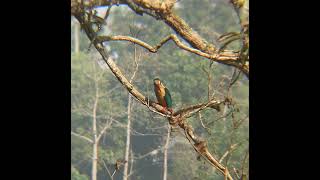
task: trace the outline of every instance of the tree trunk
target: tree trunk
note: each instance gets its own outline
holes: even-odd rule
[[[80,32],[79,34],[80,30],[80,27],[78,21],[74,21],[74,51],[75,53],[79,53],[80,49],[80,39],[79,41],[80,37]]]
[[[93,136],[93,146],[92,163],[92,172],[91,174],[92,178],[90,179],[94,180],[97,180],[97,170],[98,152],[98,145],[97,130],[96,114],[97,110],[99,95],[99,90],[97,82],[96,73],[95,75],[95,90],[96,88],[95,99],[93,109],[93,125],[92,123],[93,129],[92,128]],[[94,67],[95,69],[95,66]]]
[[[128,174],[130,176],[131,171],[132,173],[134,162],[134,155],[132,149],[130,149],[130,170]]]
[[[92,165],[92,172],[91,174],[92,178],[90,179],[94,180],[97,180],[97,169],[98,151],[97,153],[98,147],[98,142],[95,141],[93,145],[93,150]]]
[[[126,144],[125,157],[125,161],[128,162],[124,164],[123,180],[127,180],[128,174],[129,157],[130,144],[131,130],[131,104],[132,98],[130,94],[128,96],[128,100],[127,115],[128,113],[127,118],[128,118],[127,127],[127,135]]]
[[[163,172],[163,180],[167,180],[167,169],[168,165],[167,167],[168,153],[168,149],[170,137],[170,125],[168,124],[167,132],[166,143],[165,141],[164,152],[164,162],[163,169],[164,167]]]
[[[226,128],[227,124],[225,123],[227,123],[226,119],[228,119],[224,116],[226,116],[228,108],[226,104],[224,107],[222,117],[223,115],[223,122],[224,124],[222,133],[223,132],[224,133],[226,131],[227,127]]]

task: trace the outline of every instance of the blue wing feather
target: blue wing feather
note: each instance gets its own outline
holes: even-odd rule
[[[168,108],[171,108],[172,106],[172,100],[171,95],[168,89],[166,87],[165,89],[165,97],[164,97]]]

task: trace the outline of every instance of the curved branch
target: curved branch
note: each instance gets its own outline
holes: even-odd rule
[[[214,53],[215,54],[209,54],[201,51],[197,49],[191,48],[181,42],[176,35],[172,34],[170,34],[162,40],[156,45],[152,46],[147,43],[135,38],[128,36],[116,35],[118,36],[97,36],[95,40],[99,43],[101,43],[107,41],[127,41],[138,45],[148,50],[153,53],[157,53],[160,48],[167,42],[170,40],[174,41],[176,45],[182,49],[200,56],[216,61],[237,61],[238,59],[238,54],[235,55],[230,53],[230,51],[222,51],[222,52],[218,54]]]
[[[209,102],[197,104],[198,105],[193,105],[179,110],[174,113],[173,115],[176,116],[180,114],[183,114],[183,117],[186,117],[191,115],[192,114],[199,112],[199,111],[205,109],[203,108],[210,107],[216,109],[218,111],[220,111],[220,107],[219,105],[224,102],[222,102],[214,98],[209,101]]]

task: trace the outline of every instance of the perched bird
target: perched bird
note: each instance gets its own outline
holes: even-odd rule
[[[165,108],[163,109],[165,109],[169,110],[173,115],[172,103],[172,99],[169,91],[160,80],[159,78],[155,78],[154,81],[154,88],[155,94],[157,98],[159,104]]]
[[[115,169],[118,170],[119,170],[121,166],[127,162],[127,161],[119,159],[118,159],[115,164]]]
[[[112,173],[111,177],[113,177],[116,172],[117,171],[118,171],[123,164],[127,163],[127,161],[119,159],[118,159],[114,165],[115,168],[113,173]]]

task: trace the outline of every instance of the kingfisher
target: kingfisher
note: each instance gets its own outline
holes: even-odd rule
[[[169,110],[173,115],[172,103],[172,99],[169,91],[164,85],[159,78],[155,78],[154,81],[154,88],[155,94],[157,98],[159,104],[165,108],[163,109],[165,109]]]

